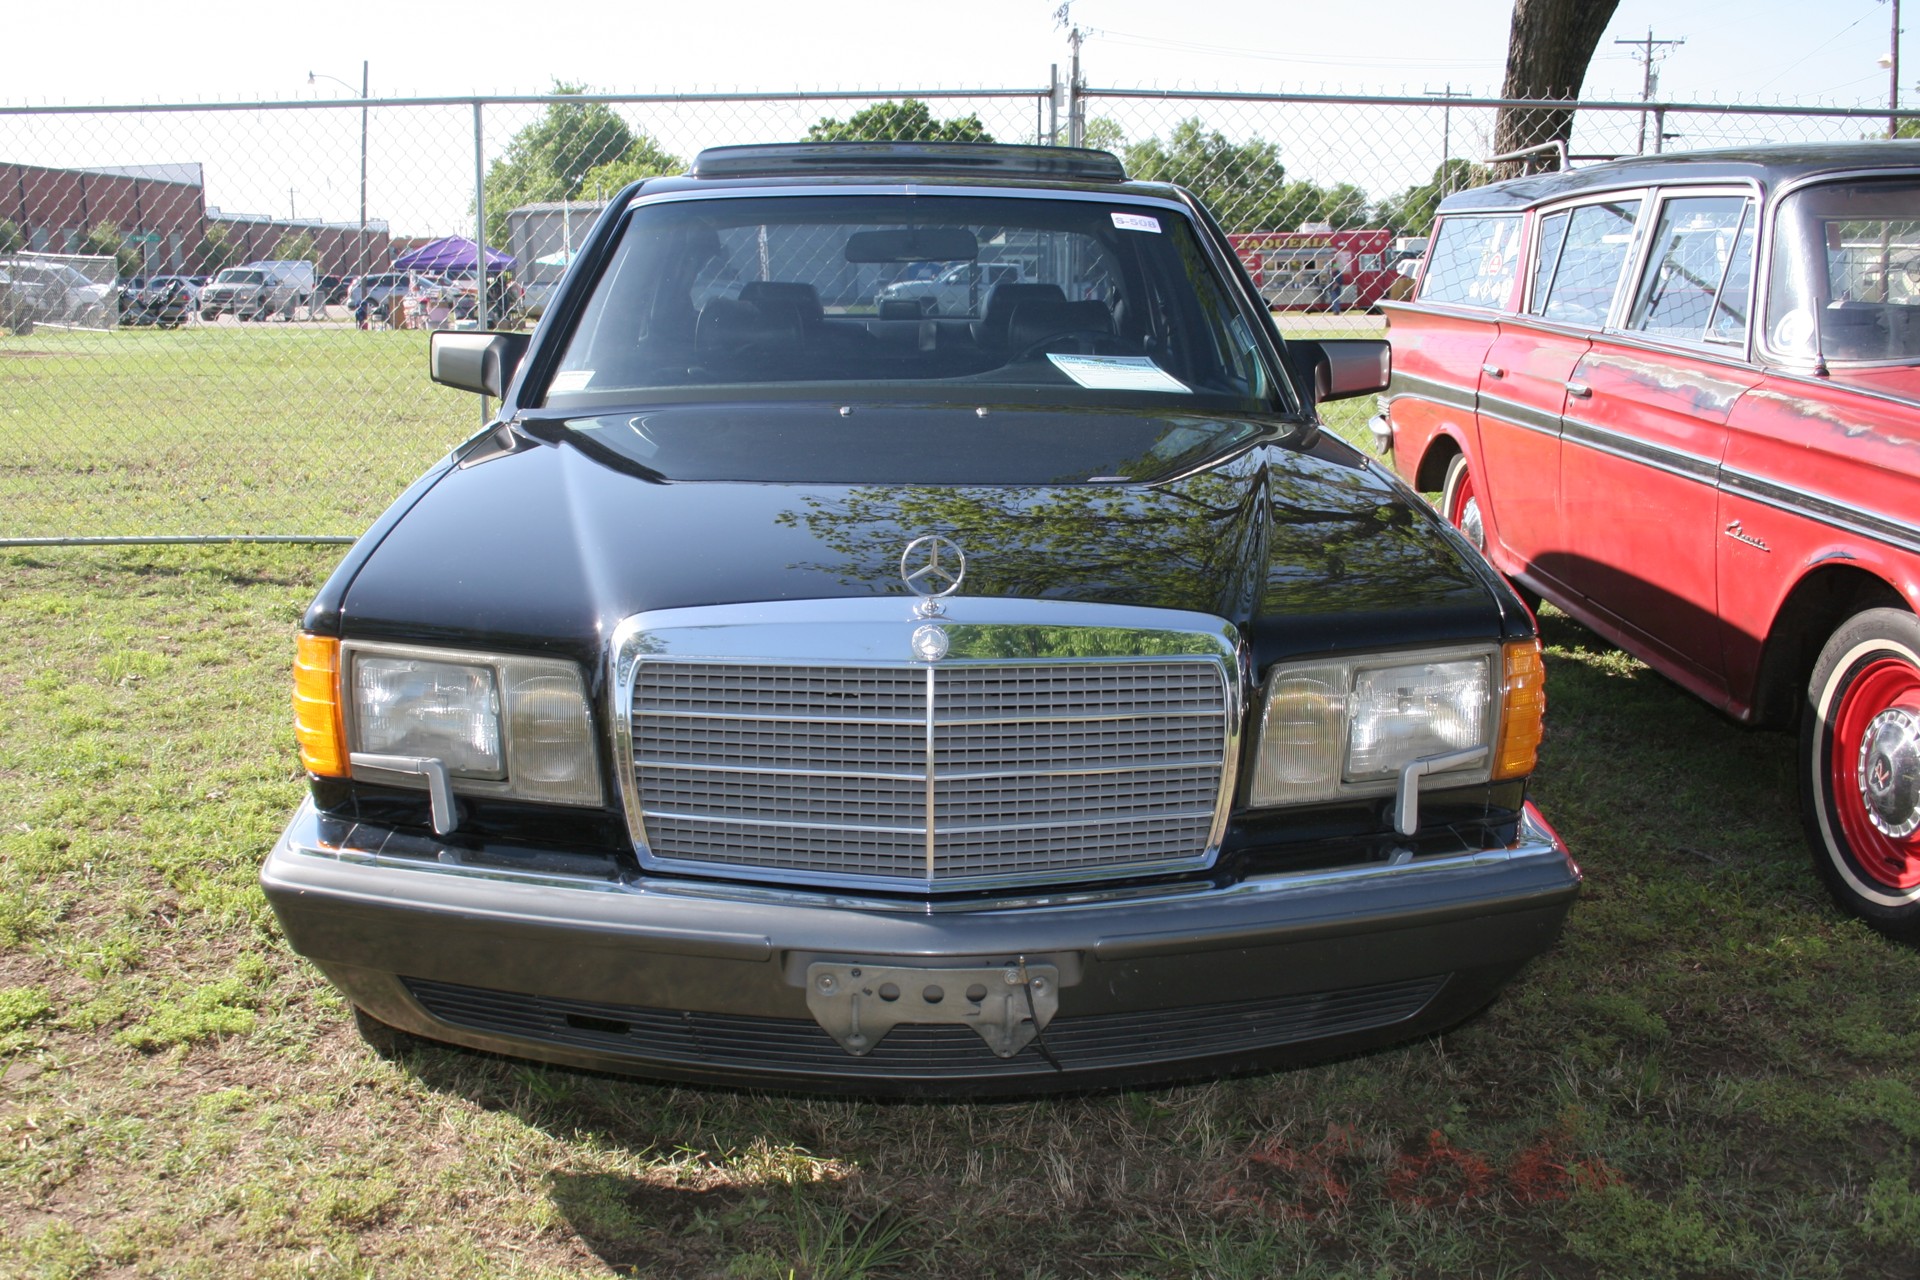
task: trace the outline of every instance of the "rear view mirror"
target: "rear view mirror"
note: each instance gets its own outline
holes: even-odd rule
[[[854,263],[880,263],[974,261],[978,255],[977,241],[971,230],[955,227],[914,227],[856,232],[848,237],[845,253],[846,261]]]
[[[503,333],[436,331],[430,335],[430,377],[436,383],[501,398],[527,348],[531,335],[526,333]]]

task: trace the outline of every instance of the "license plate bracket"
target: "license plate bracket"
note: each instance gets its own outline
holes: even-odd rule
[[[1054,964],[1016,963],[956,969],[871,963],[821,962],[809,964],[806,971],[806,1003],[818,1023],[852,1056],[866,1056],[892,1028],[903,1023],[971,1026],[996,1055],[1008,1059],[1021,1051],[1049,1024],[1058,1009],[1059,970]]]

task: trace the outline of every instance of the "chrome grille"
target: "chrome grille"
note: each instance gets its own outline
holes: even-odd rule
[[[642,657],[633,665],[630,740],[647,857],[657,863],[769,869],[789,878],[864,879],[957,886],[1188,866],[1208,853],[1221,793],[1231,704],[1222,663],[1209,658],[849,667]]]

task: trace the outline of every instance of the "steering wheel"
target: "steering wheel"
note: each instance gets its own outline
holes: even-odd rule
[[[1138,354],[1137,350],[1128,350],[1133,346],[1105,329],[1088,327],[1063,330],[1046,336],[1028,345],[1013,358],[1013,364],[1034,359],[1046,353],[1054,344],[1071,342],[1075,348],[1074,354]]]

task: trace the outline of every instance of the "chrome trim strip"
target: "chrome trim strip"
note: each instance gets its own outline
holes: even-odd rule
[[[320,817],[309,799],[303,800],[275,849],[275,854],[375,867],[397,874],[480,880],[585,893],[727,901],[919,915],[963,912],[973,914],[1028,910],[1098,910],[1111,905],[1186,904],[1235,900],[1278,893],[1312,892],[1404,877],[1447,876],[1485,867],[1545,859],[1564,861],[1568,855],[1549,832],[1523,812],[1514,844],[1503,848],[1433,855],[1412,860],[1262,875],[1223,885],[1211,882],[1081,888],[949,901],[907,897],[870,897],[823,891],[724,882],[602,878],[551,872],[530,872],[458,862],[458,849],[443,848],[440,860],[383,853],[369,845],[326,840],[320,829]],[[346,822],[350,835],[382,829]]]
[[[790,716],[677,710],[649,711],[650,718],[661,720],[720,720],[759,723],[764,722],[777,723],[882,726],[904,727],[922,725],[923,718],[794,715]],[[1191,710],[1146,710],[1137,712],[1092,714],[979,717],[956,716],[939,718],[933,722],[942,727],[1106,722],[1176,718],[1201,714]],[[812,665],[830,667],[837,665],[822,663],[799,664],[794,666]]]
[[[1079,602],[949,596],[942,623],[952,642],[947,658],[930,665],[913,656],[909,636],[924,621],[907,596],[774,602],[661,610],[630,616],[617,626],[610,650],[610,747],[633,847],[644,868],[683,870],[704,876],[786,881],[826,886],[904,888],[953,892],[1204,868],[1218,858],[1236,793],[1247,696],[1242,677],[1249,664],[1236,628],[1216,616],[1194,612]],[[1144,815],[1156,821],[1210,816],[1204,848],[1191,857],[993,876],[933,878],[934,861],[924,881],[854,873],[837,874],[759,865],[670,859],[655,853],[647,835],[647,812],[639,794],[634,751],[634,690],[642,662],[653,660],[739,665],[926,670],[929,691],[937,687],[937,673],[1048,664],[1047,652],[1059,650],[1062,629],[1079,633],[1061,662],[1077,666],[1198,662],[1213,668],[1220,682],[1222,713],[1219,791],[1212,812],[1184,811]],[[1112,722],[1149,718],[1139,715],[936,721],[929,695],[928,829],[939,775],[930,767],[933,727],[990,723]],[[1110,825],[1143,820],[1121,816],[1097,820]],[[860,829],[909,835],[890,828]],[[800,823],[767,824],[812,829]],[[938,830],[929,830],[929,853]]]
[[[1911,552],[1920,553],[1920,534],[1911,525],[1822,496],[1789,489],[1750,473],[1723,468],[1721,486],[1725,492]]]
[[[848,822],[829,823],[690,813],[648,808],[643,810],[644,816],[732,827],[793,829],[825,831],[855,831],[863,833],[912,835],[928,829],[928,824],[920,823],[910,826]],[[1061,831],[1122,825],[1145,820],[1170,820],[1210,817],[1212,809],[1182,809],[1178,810],[1154,810],[1135,816],[1122,815],[1050,822],[984,824],[972,823],[955,823],[935,828],[935,834],[973,834],[1016,831]]]
[[[790,777],[914,782],[926,776],[921,772],[910,773],[846,770],[820,770],[715,764],[702,761],[696,767],[711,773],[734,773],[759,777]],[[1113,765],[1066,769],[949,771],[940,776],[947,781],[1094,777],[1135,771],[1135,766]],[[1159,760],[1154,767],[1164,771],[1213,767],[1211,759],[1184,757]],[[635,765],[662,768],[692,767],[688,761],[635,757]]]
[[[776,186],[722,187],[711,189],[683,189],[638,194],[627,203],[626,212],[652,205],[691,201],[744,199],[762,201],[800,197],[886,196],[920,198],[946,197],[1000,199],[1063,200],[1101,204],[1150,207],[1177,214],[1191,226],[1194,221],[1188,208],[1177,199],[1133,190],[1091,191],[1070,186],[978,185],[949,181],[950,175],[931,174],[885,182],[780,183]],[[1201,228],[1193,228],[1197,240],[1206,241]]]
[[[929,886],[935,881],[937,868],[937,824],[932,820],[937,804],[937,728],[936,705],[937,699],[936,664],[928,664],[925,674],[924,784],[923,791],[925,878]]]
[[[1557,437],[1561,434],[1562,417],[1558,414],[1502,397],[1483,393],[1478,396],[1478,413],[1493,418],[1504,424],[1545,435]]]
[[[1588,447],[1598,452],[1645,464],[1663,472],[1713,486],[1721,472],[1718,461],[1684,451],[1650,443],[1632,436],[1568,417],[1562,435],[1563,441]]]
[[[1473,389],[1463,389],[1453,384],[1395,371],[1385,395],[1390,400],[1402,397],[1415,397],[1461,409],[1470,412],[1476,408],[1476,395]]]

